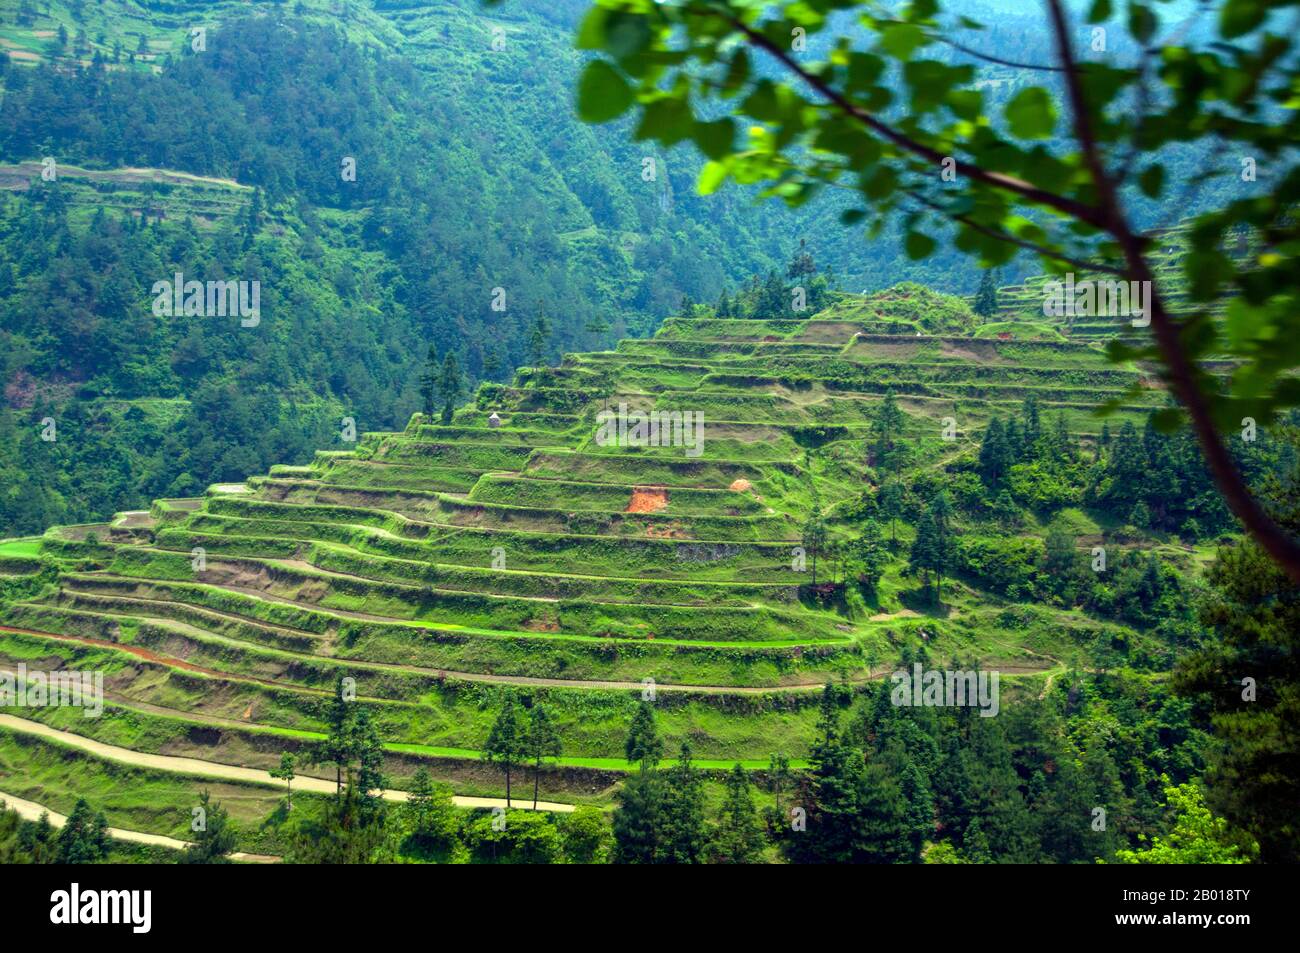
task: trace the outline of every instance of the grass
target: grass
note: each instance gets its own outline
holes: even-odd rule
[[[0,544],[0,557],[57,562],[60,586],[17,588],[2,617],[12,626],[109,643],[98,645],[39,635],[0,634],[0,659],[102,670],[110,696],[107,716],[89,725],[58,711],[34,716],[133,750],[178,753],[262,767],[322,736],[325,695],[340,672],[353,677],[387,744],[387,767],[398,783],[423,763],[463,793],[501,793],[501,780],[478,755],[506,693],[550,708],[564,740],[564,755],[543,779],[550,790],[603,804],[628,769],[621,755],[624,731],[647,678],[663,687],[655,707],[668,754],[687,741],[704,769],[763,768],[773,751],[805,759],[816,728],[818,692],[779,689],[889,672],[904,655],[999,667],[1010,695],[1038,692],[1048,673],[1087,666],[1093,644],[1110,639],[1152,657],[1159,647],[1146,634],[1048,606],[1020,605],[959,579],[946,580],[942,606],[904,568],[912,527],[901,520],[896,554],[871,599],[854,592],[822,606],[808,591],[793,559],[809,512],[820,505],[833,538],[851,539],[861,518],[854,509],[882,480],[871,430],[884,394],[893,390],[904,413],[903,474],[942,481],[978,451],[978,434],[991,416],[1017,413],[1022,397],[1033,394],[1075,434],[1095,435],[1102,423],[1090,410],[1100,395],[1124,393],[1141,369],[1109,364],[1099,348],[1023,322],[1003,339],[998,323],[979,325],[962,302],[906,288],[874,297],[843,296],[823,315],[772,321],[669,319],[653,339],[623,342],[616,351],[567,356],[561,367],[522,370],[511,385],[487,385],[444,426],[415,415],[401,431],[364,435],[354,450],[323,452],[307,467],[281,467],[247,478],[245,492],[155,502],[148,518],[95,526],[98,544],[85,543],[88,526]],[[635,410],[697,410],[707,422],[703,451],[599,445],[593,439],[598,411],[622,403]],[[1077,506],[1025,524],[1031,543],[1055,525],[1085,541],[1114,527]],[[1154,391],[1130,400],[1111,427],[1161,399]],[[972,516],[958,528],[973,546],[993,530]],[[1209,558],[1203,548],[1176,555],[1191,568]],[[940,435],[945,416],[958,422],[956,442]],[[51,779],[49,797],[67,799]]]

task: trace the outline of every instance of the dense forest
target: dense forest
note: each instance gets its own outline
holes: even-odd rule
[[[647,332],[685,300],[711,300],[755,282],[769,285],[761,309],[791,306],[771,283],[804,241],[823,268],[823,289],[919,279],[949,290],[973,291],[978,275],[954,253],[912,262],[890,235],[871,241],[837,223],[842,208],[833,195],[793,212],[755,204],[738,189],[701,197],[693,189],[699,161],[686,149],[632,142],[625,123],[593,130],[564,109],[580,60],[565,40],[583,4],[505,10],[509,41],[495,52],[490,24],[474,4],[447,8],[420,35],[422,45],[408,52],[384,30],[398,3],[321,18],[313,5],[268,4],[269,16],[237,16],[208,35],[201,53],[184,43],[160,58],[144,39],[95,29],[140,8],[72,4],[68,15],[86,28],[50,38],[35,69],[0,51],[0,159],[56,163],[49,181],[32,165],[15,191],[0,196],[0,448],[0,534],[32,533],[54,522],[85,522],[163,495],[185,495],[332,447],[348,416],[363,430],[401,427],[419,404],[418,377],[430,343],[455,356],[468,391],[480,381],[502,380],[534,356],[534,328],[547,329],[542,360]],[[152,285],[179,272],[194,279],[259,281],[265,322],[251,330],[217,319],[161,318],[149,312]],[[66,169],[160,168],[231,181],[217,214],[186,183],[96,180],[88,187]],[[1002,13],[986,40],[1046,51],[1026,21]],[[36,4],[21,4],[10,14],[18,25],[55,24]],[[1173,177],[1193,178],[1191,156],[1172,157]],[[143,4],[144,13],[172,23],[166,8]],[[41,421],[56,420],[53,442]]]

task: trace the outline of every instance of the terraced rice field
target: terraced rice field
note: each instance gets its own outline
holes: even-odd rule
[[[999,666],[1010,685],[1037,692],[1073,649],[1095,637],[1096,624],[1079,614],[1006,604],[959,586],[943,614],[908,608],[901,593],[916,586],[887,576],[880,606],[822,604],[797,566],[803,525],[817,500],[838,532],[836,508],[876,481],[868,432],[884,394],[892,389],[907,417],[908,468],[938,468],[968,452],[991,414],[1009,414],[1031,392],[1085,438],[1101,428],[1089,409],[1113,396],[1134,421],[1164,398],[1157,388],[1134,388],[1144,374],[1109,364],[1099,348],[1077,343],[880,332],[873,321],[815,319],[803,321],[669,320],[654,339],[625,341],[615,351],[569,355],[559,367],[523,370],[511,386],[488,385],[444,427],[415,415],[403,432],[365,434],[355,445],[185,500],[164,500],[101,525],[52,529],[42,538],[0,543],[0,667],[93,669],[105,673],[105,715],[91,720],[74,709],[29,709],[0,726],[0,790],[57,753],[58,741],[21,728],[36,721],[121,750],[262,770],[321,736],[329,691],[339,673],[351,676],[388,745],[390,774],[399,788],[420,764],[467,796],[499,794],[499,779],[477,756],[506,690],[549,706],[564,738],[564,756],[543,782],[544,796],[560,802],[603,801],[621,771],[626,725],[642,693],[654,690],[667,751],[688,739],[702,767],[763,766],[774,751],[802,760],[815,730],[818,688],[831,678],[859,685],[892,671],[907,646]],[[608,446],[597,440],[597,413],[622,404],[631,410],[694,411],[704,419],[703,448]],[[67,811],[65,787],[9,791]],[[956,439],[943,439],[943,419],[956,421]],[[171,820],[152,829],[175,835]]]

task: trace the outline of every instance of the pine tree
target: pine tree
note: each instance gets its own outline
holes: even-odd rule
[[[1054,526],[1049,531],[1045,541],[1045,559],[1043,569],[1044,585],[1066,605],[1072,605],[1076,592],[1076,583],[1080,567],[1079,556],[1074,537],[1059,526]]]
[[[927,508],[922,511],[916,525],[916,534],[909,555],[909,570],[921,572],[925,584],[929,586],[929,574],[936,560],[938,531],[931,511]]]
[[[531,710],[526,742],[528,755],[534,761],[534,792],[533,809],[537,809],[540,774],[543,761],[547,758],[558,758],[561,753],[561,739],[545,707],[537,703]]]
[[[979,458],[979,471],[981,479],[985,486],[991,490],[998,487],[1009,469],[1010,459],[1003,426],[999,417],[994,416],[987,426],[981,446]]]
[[[651,772],[631,775],[615,796],[619,803],[612,816],[612,831],[614,842],[612,861],[623,864],[655,864],[659,855],[662,820],[663,785],[657,773]]]
[[[195,834],[195,839],[182,854],[180,862],[190,864],[222,864],[230,862],[228,855],[235,851],[237,844],[235,833],[229,826],[229,814],[219,802],[211,802],[208,790],[200,792],[200,806],[204,823]]]
[[[1059,412],[1056,418],[1055,429],[1055,439],[1056,449],[1062,460],[1069,462],[1074,461],[1075,451],[1073,440],[1070,434],[1064,412]]]
[[[697,864],[703,862],[707,841],[704,807],[703,781],[693,764],[690,746],[683,742],[677,762],[662,773],[663,795],[660,834],[658,839],[660,846],[657,862],[676,864]]]
[[[898,405],[893,389],[889,388],[875,414],[869,432],[873,442],[876,466],[884,468],[892,467],[894,461],[894,450],[897,439],[901,436],[906,418]]]
[[[633,717],[625,743],[625,754],[627,762],[640,765],[640,774],[645,774],[655,768],[662,756],[663,747],[657,733],[653,708],[648,701],[642,700]]]
[[[943,577],[955,561],[955,545],[950,523],[951,505],[947,492],[941,490],[932,502],[931,509],[934,518],[935,534],[931,568],[936,572],[936,599],[941,602],[942,595],[941,591]]]
[[[286,807],[288,811],[292,811],[292,782],[295,778],[296,757],[291,753],[283,752],[278,769],[272,769],[269,773],[272,778],[286,781]]]
[[[456,404],[462,393],[463,383],[457,360],[454,354],[448,353],[444,358],[439,385],[440,394],[443,401],[443,405],[440,421],[443,426],[449,425],[452,421]]]
[[[881,514],[890,521],[890,537],[891,545],[896,544],[896,521],[904,515],[905,507],[905,491],[901,482],[896,479],[886,481],[882,486],[878,494],[878,503]]]
[[[93,864],[103,862],[108,855],[109,843],[107,822],[102,812],[93,812],[85,798],[79,798],[58,836],[56,854],[58,864]]]
[[[904,756],[901,760],[900,784],[902,795],[906,802],[906,828],[909,845],[909,862],[919,862],[924,844],[935,832],[934,801],[929,782],[918,764],[910,758]]]
[[[426,422],[432,421],[435,411],[440,378],[439,373],[439,361],[436,345],[430,344],[428,348],[423,372],[418,380],[419,390],[422,401],[422,411]]]
[[[850,563],[858,582],[870,592],[874,593],[889,563],[889,554],[879,525],[874,519],[869,519],[864,523],[861,536],[852,542],[849,549]]]
[[[1039,405],[1036,395],[1029,395],[1023,402],[1024,431],[1023,438],[1026,458],[1032,458],[1035,454],[1041,433],[1041,425]]]
[[[820,507],[815,506],[804,526],[802,540],[804,546],[812,561],[812,585],[816,587],[817,560],[819,552],[825,548],[827,537],[825,522]]]
[[[411,837],[420,849],[427,852],[446,847],[455,840],[459,825],[458,811],[454,804],[450,787],[444,784],[435,785],[426,769],[420,766],[412,776],[410,796],[404,808]]]
[[[724,798],[719,818],[713,833],[710,854],[713,863],[745,864],[755,862],[763,852],[764,838],[753,799],[749,775],[737,762],[726,778]]]
[[[790,309],[790,300],[786,286],[775,271],[771,271],[761,285],[755,302],[753,317],[762,320],[778,319],[786,316]]]
[[[994,276],[994,271],[991,269],[983,271],[972,309],[976,315],[986,318],[996,315],[999,311],[998,294]]]
[[[357,761],[355,785],[361,797],[360,804],[364,811],[375,811],[379,807],[386,781],[383,771],[384,750],[383,743],[370,711],[363,707],[357,707],[352,745]]]
[[[979,818],[975,818],[970,823],[966,830],[963,840],[963,852],[968,862],[974,864],[992,864],[993,860],[987,837],[984,832],[983,825]]]
[[[314,764],[333,764],[336,768],[336,795],[341,797],[344,790],[344,773],[349,772],[354,749],[354,703],[348,700],[345,690],[345,677],[340,673],[336,678],[333,695],[325,716],[327,735],[323,741],[315,743],[309,757]]]
[[[529,337],[528,350],[530,366],[535,367],[542,367],[545,356],[551,331],[549,322],[543,313],[539,313],[532,326]]]
[[[791,774],[789,766],[789,758],[782,754],[774,753],[770,756],[769,775],[774,802],[774,820],[773,827],[778,827],[784,823],[785,817],[783,809],[783,795],[791,780]]]
[[[516,700],[512,695],[507,695],[482,750],[482,757],[490,763],[497,765],[505,776],[507,808],[511,806],[511,782],[512,772],[526,756],[526,730],[519,717]]]

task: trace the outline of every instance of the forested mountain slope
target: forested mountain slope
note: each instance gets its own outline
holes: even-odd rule
[[[1188,437],[1162,437],[1148,422],[1165,397],[1158,388],[1127,395],[1141,369],[1113,367],[1096,344],[974,338],[975,317],[962,300],[906,285],[874,296],[846,298],[808,319],[671,319],[655,334],[486,384],[445,423],[415,414],[400,431],[363,434],[352,448],[176,500],[2,548],[0,665],[104,670],[105,717],[86,720],[74,709],[27,709],[0,724],[0,790],[66,811],[81,794],[107,803],[114,825],[177,837],[195,786],[166,759],[195,756],[223,771],[274,768],[284,750],[306,756],[329,729],[329,692],[340,676],[353,677],[391,787],[406,788],[421,765],[465,794],[501,794],[499,776],[481,762],[495,716],[515,698],[551,711],[563,755],[539,774],[545,799],[604,804],[629,770],[623,738],[647,684],[656,692],[655,717],[667,757],[685,745],[713,779],[737,762],[759,771],[777,754],[824,785],[863,761],[830,759],[837,744],[870,751],[864,833],[845,859],[917,860],[927,842],[967,860],[1092,861],[1167,829],[1162,788],[1196,778],[1204,766],[1206,734],[1166,687],[1169,667],[1205,640],[1193,614],[1215,538],[1232,527]],[[914,664],[1000,672],[1002,717],[887,704],[889,672]],[[290,847],[293,826],[272,817],[264,773],[228,785],[242,849],[278,854]],[[700,414],[698,428],[649,446],[610,437],[606,414]],[[91,742],[115,746],[117,760],[149,759],[150,808],[122,801]],[[838,849],[815,820],[807,839],[782,844],[795,859]],[[1242,460],[1254,472],[1279,465],[1279,445],[1264,438]],[[1087,411],[1098,398],[1122,401],[1114,432]],[[1095,804],[1117,819],[1101,836],[1090,825]],[[321,798],[301,794],[302,819],[318,815]]]
[[[396,426],[418,405],[417,380],[430,343],[455,356],[467,385],[502,377],[529,358],[539,317],[548,325],[539,357],[651,326],[687,294],[720,287],[785,256],[786,236],[740,227],[741,199],[706,204],[691,196],[692,169],[662,163],[649,183],[635,149],[609,150],[571,114],[565,62],[574,62],[566,31],[530,16],[508,23],[505,49],[492,50],[492,23],[469,4],[422,12],[431,22],[418,27],[399,13],[411,40],[373,13],[336,17],[324,6],[299,5],[303,20],[247,15],[248,4],[185,7],[109,3],[52,5],[50,15],[4,9],[5,35],[39,39],[37,54],[5,41],[0,182],[0,377],[4,384],[1,531],[31,531],[52,520],[84,520],[163,492],[182,492],[326,446],[346,415],[363,427]],[[189,278],[260,281],[263,322],[248,330],[218,319],[161,318],[151,313],[152,285],[180,271]],[[184,25],[201,12],[204,23],[236,12],[240,18],[208,33],[204,52],[192,52]],[[78,11],[97,60],[74,74]],[[225,185],[130,173],[142,167],[231,180]],[[61,439],[47,447],[37,440],[42,419],[58,420]],[[68,20],[68,48],[58,48],[56,27]],[[40,176],[47,156],[56,162],[52,181]],[[341,171],[345,158],[355,161],[355,181]],[[91,180],[78,169],[105,170]]]
[[[758,204],[737,188],[707,198],[694,194],[699,160],[689,151],[636,142],[624,124],[595,128],[577,121],[570,104],[581,59],[571,40],[583,3],[374,2],[223,3],[2,0],[0,9],[0,343],[0,534],[37,531],[52,522],[90,520],[161,494],[182,494],[334,444],[347,416],[363,429],[399,427],[419,404],[418,381],[429,344],[454,357],[465,388],[506,377],[513,367],[651,329],[686,297],[711,300],[751,276],[778,273],[803,239],[834,285],[879,287],[909,277],[952,290],[973,290],[977,275],[954,252],[916,264],[887,236],[870,243],[839,224],[834,197],[792,212]],[[259,281],[263,322],[247,330],[224,320],[153,315],[151,287],[178,273],[189,279]],[[994,29],[1030,42],[1022,24],[1002,12]]]

